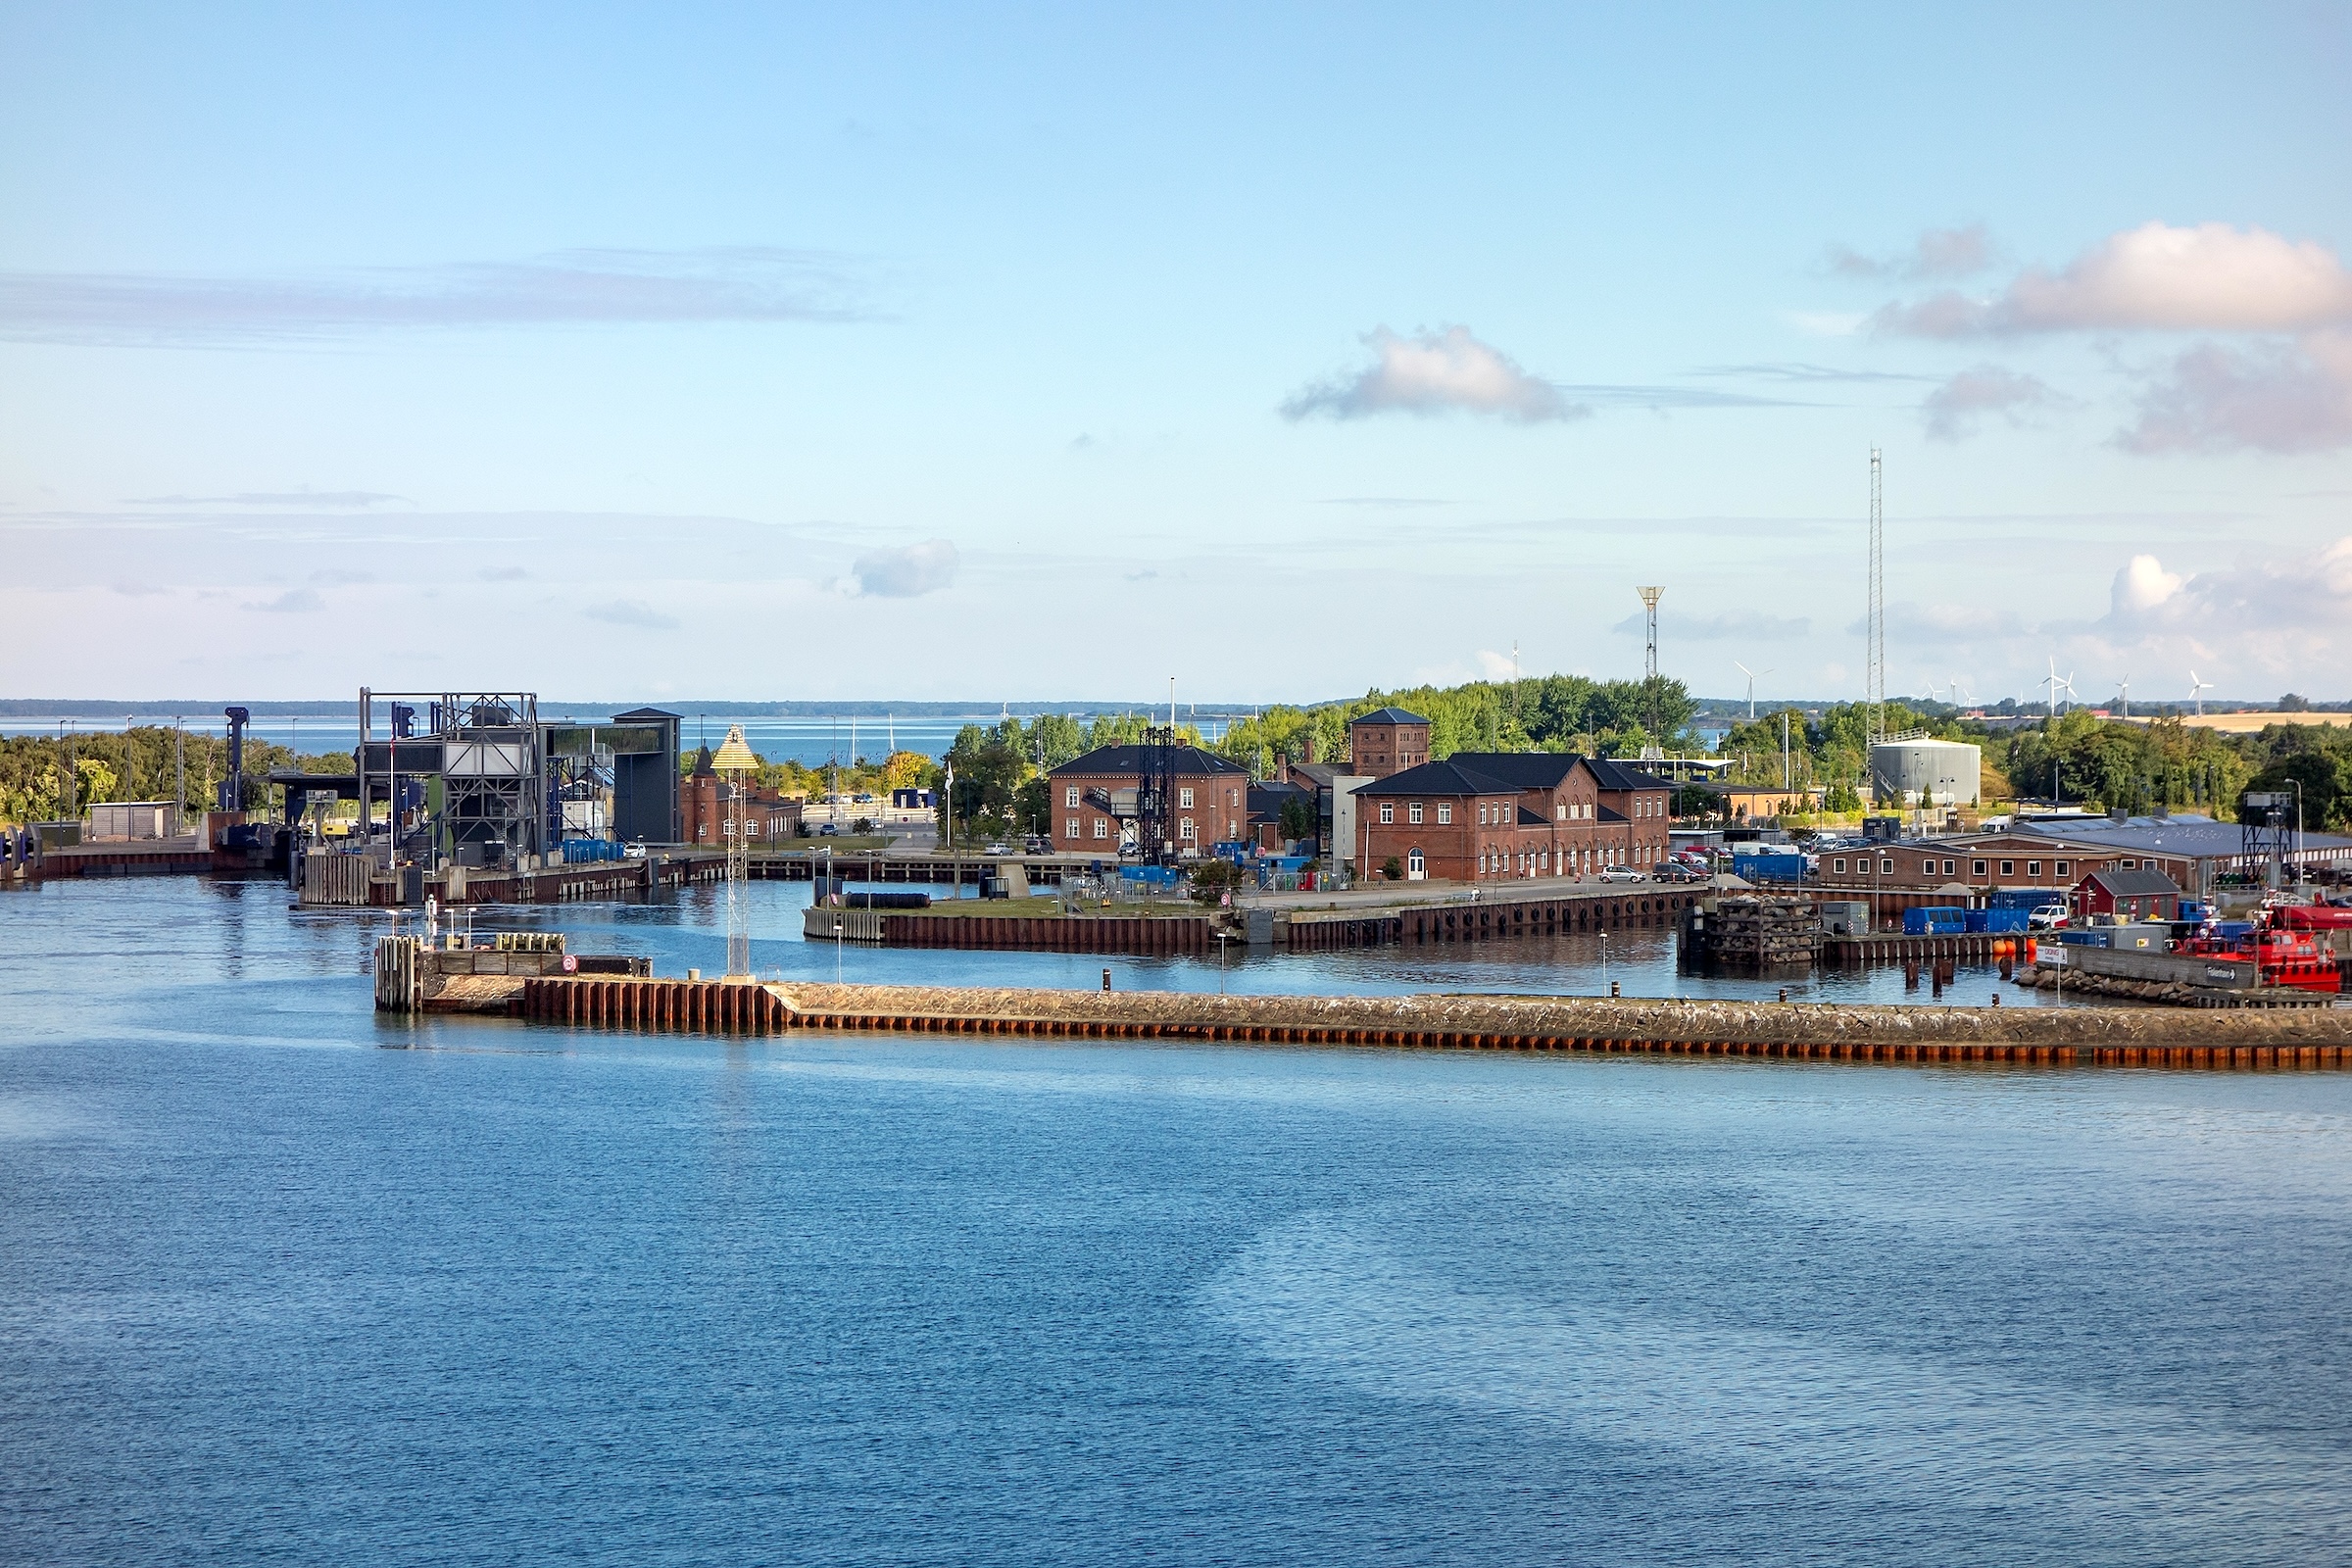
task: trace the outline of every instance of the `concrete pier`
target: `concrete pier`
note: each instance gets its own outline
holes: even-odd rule
[[[2149,1009],[1906,1006],[1499,996],[1306,997],[792,984],[543,975],[508,981],[511,1012],[542,1023],[681,1032],[772,1035],[808,1030],[1013,1038],[1739,1057],[1790,1061],[2151,1067],[2237,1070],[2341,1070],[2352,1066],[2352,1010],[2190,1012]]]

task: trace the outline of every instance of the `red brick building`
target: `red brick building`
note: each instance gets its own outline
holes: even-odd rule
[[[2193,858],[2160,858],[2109,846],[2076,843],[2034,834],[2001,832],[1817,852],[1818,870],[1807,880],[1818,890],[1842,893],[1936,893],[1956,885],[1974,893],[2020,889],[2048,889],[2051,903],[2063,903],[2084,877],[2107,871],[2154,871],[2165,875],[2177,889],[2196,886],[2196,869]]]
[[[1667,853],[1671,783],[1607,760],[1545,753],[1457,753],[1446,760],[1399,771],[1355,789],[1359,866],[1370,874],[1395,858],[1404,878],[1469,881],[1590,877],[1616,865],[1647,869]]]
[[[2073,889],[2073,912],[2082,916],[2105,915],[2127,921],[2145,919],[2170,921],[2178,918],[2181,889],[2161,871],[2118,869],[2096,872],[2082,878]]]
[[[1347,771],[1378,780],[1430,761],[1430,722],[1426,718],[1397,708],[1386,707],[1353,718],[1349,726],[1351,761]]]
[[[698,755],[695,766],[679,790],[684,843],[716,849],[724,846],[728,800],[732,787],[712,769],[710,750],[706,745]],[[756,849],[798,836],[802,818],[802,802],[766,787],[750,785],[744,809],[750,841]]]
[[[1132,824],[1146,748],[1129,744],[1098,748],[1050,771],[1054,846],[1057,851],[1117,856],[1124,835]],[[1238,764],[1195,746],[1174,747],[1168,848],[1178,855],[1205,855],[1214,843],[1241,841],[1249,835],[1249,772]]]

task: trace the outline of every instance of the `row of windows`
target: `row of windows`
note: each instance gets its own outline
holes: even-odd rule
[[[1178,792],[1178,808],[1193,808],[1196,805],[1196,790],[1191,787],[1179,787]],[[1065,807],[1072,809],[1081,805],[1081,786],[1071,785],[1065,787]],[[1241,804],[1239,788],[1228,788],[1226,806],[1237,807]]]
[[[1923,875],[1957,875],[1957,859],[1923,857],[1918,864]],[[2053,877],[2060,880],[2070,879],[2075,869],[2070,859],[2056,859],[2050,862]],[[2004,879],[2017,875],[2018,860],[2001,858],[1998,862],[1998,875]],[[1970,860],[1971,876],[1984,878],[1991,862],[1984,858]],[[2026,878],[2041,878],[2043,862],[2038,859],[2024,860]],[[1854,858],[1852,869],[1855,874],[1868,874],[1871,868],[1869,857]],[[1891,858],[1881,858],[1878,872],[1883,875],[1894,875],[1895,863]],[[1832,863],[1833,874],[1847,873],[1848,860],[1838,857]],[[2128,857],[2117,861],[2119,869],[2135,869],[2138,862]],[[2152,868],[2156,862],[2152,859],[2148,863]]]
[[[1109,836],[1110,818],[1099,815],[1094,817],[1092,837],[1097,840],[1106,840]],[[1179,839],[1189,842],[1196,841],[1197,835],[1194,820],[1190,817],[1183,817],[1179,824]],[[1065,839],[1076,840],[1081,837],[1081,819],[1073,816],[1065,819]],[[1240,825],[1238,821],[1228,820],[1226,835],[1228,839],[1238,838]]]

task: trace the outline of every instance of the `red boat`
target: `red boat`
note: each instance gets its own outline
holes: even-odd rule
[[[2180,955],[2255,962],[2258,985],[2282,986],[2328,994],[2341,994],[2342,976],[2332,953],[2319,942],[2311,931],[2267,922],[2241,937],[2228,938],[2200,933],[2180,941],[2174,950]],[[2274,920],[2293,911],[2291,907],[2264,911]]]

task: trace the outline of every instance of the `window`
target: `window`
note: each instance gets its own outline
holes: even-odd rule
[[[1452,819],[1452,808],[1450,803],[1438,803],[1436,809],[1438,822],[1442,824],[1449,824]]]
[[[2014,875],[2014,861],[2005,859],[2000,861],[1999,871],[2000,877],[2007,878]]]
[[[2127,858],[2120,860],[2119,864],[2122,869],[2135,869],[2135,863],[2133,858]]]
[[[2040,874],[2040,862],[2036,860],[2029,860],[2027,864],[2026,873],[2029,878],[2038,878]]]
[[[1194,790],[1188,786],[1179,789],[1179,808],[1190,808],[1195,805]]]
[[[1945,859],[1942,863],[1942,874],[1949,876],[1956,873],[1956,862],[1951,859]]]
[[[1074,808],[1080,805],[1080,788],[1074,784],[1065,788],[1065,807]]]
[[[1423,823],[1423,805],[1418,802],[1408,803],[1407,812],[1408,822],[1415,824]]]
[[[1568,820],[1569,808],[1566,803],[1555,803],[1555,820]]]
[[[1834,871],[1838,874],[1844,874],[1847,869],[1847,861],[1841,858],[1834,860],[1833,865]]]
[[[1922,859],[1922,873],[1928,875],[1934,875],[1936,871],[1936,860],[1932,858]]]
[[[1195,839],[1195,829],[1193,819],[1189,817],[1180,818],[1180,839],[1189,843]]]
[[[1078,839],[1081,835],[1079,818],[1073,815],[1066,820],[1065,838]]]
[[[1986,875],[1987,862],[1984,859],[1976,859],[1972,862],[1972,876],[1981,877]]]
[[[1393,803],[1383,803],[1379,809],[1379,819],[1382,824],[1392,824],[1395,819],[1395,808]]]
[[[1098,840],[1107,839],[1108,819],[1102,817],[1096,817],[1093,824],[1093,837]]]
[[[1893,875],[1893,862],[1891,858],[1882,858],[1879,865],[1880,875]]]
[[[1425,873],[1425,863],[1422,851],[1416,848],[1409,851],[1407,860],[1409,878],[1421,879]]]
[[[2064,860],[2057,860],[2055,864],[2055,873],[2058,878],[2063,879],[2068,878],[2071,874],[2071,862]]]

